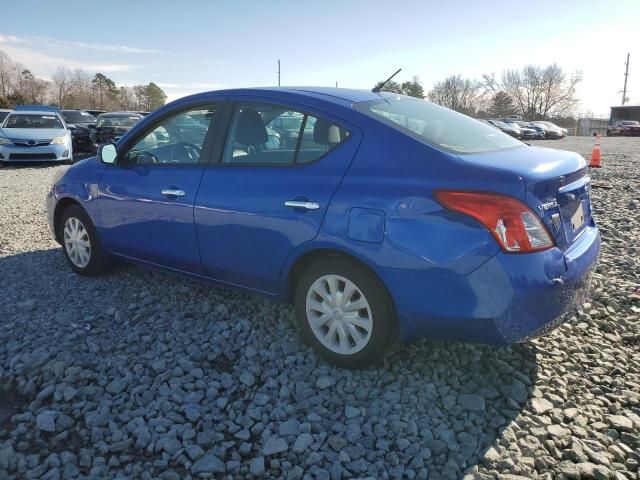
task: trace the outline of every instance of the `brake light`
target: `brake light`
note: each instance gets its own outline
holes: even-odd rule
[[[545,250],[554,246],[554,242],[540,218],[527,206],[515,198],[502,194],[486,192],[451,191],[435,191],[434,195],[438,202],[451,211],[469,216],[480,222],[489,230],[505,253],[527,253]]]

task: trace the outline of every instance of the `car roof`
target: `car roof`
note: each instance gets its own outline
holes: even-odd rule
[[[12,110],[11,113],[18,115],[57,115],[59,116],[60,111],[42,110]]]
[[[100,116],[105,117],[112,116],[116,117],[129,116],[134,116],[141,117],[143,116],[135,112],[120,111],[122,112],[112,112],[104,113],[100,114]]]
[[[227,95],[245,95],[249,94],[260,95],[266,93],[279,93],[289,94],[302,97],[310,97],[323,100],[327,102],[342,105],[347,105],[389,97],[397,95],[389,92],[372,92],[371,90],[328,87],[317,87],[294,86],[290,87],[262,87],[230,89],[199,93],[191,96],[190,98],[195,98],[212,93]]]

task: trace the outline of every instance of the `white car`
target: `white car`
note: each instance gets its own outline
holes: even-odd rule
[[[45,107],[22,109],[18,107],[10,112],[0,126],[0,163],[45,162],[63,162],[72,163],[73,157],[71,132],[66,125],[59,111],[50,107]]]

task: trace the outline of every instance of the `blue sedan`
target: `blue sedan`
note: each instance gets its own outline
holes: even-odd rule
[[[529,146],[485,124],[423,100],[388,93],[328,88],[267,88],[209,92],[180,99],[148,115],[116,143],[102,146],[97,156],[75,164],[54,182],[47,199],[49,225],[73,271],[91,276],[105,272],[112,260],[125,260],[261,294],[294,304],[301,336],[329,361],[348,368],[364,368],[381,359],[394,341],[424,338],[502,344],[526,340],[559,324],[588,298],[590,279],[599,255],[600,237],[591,212],[589,175],[585,160],[579,154]],[[286,118],[288,129],[277,128]]]

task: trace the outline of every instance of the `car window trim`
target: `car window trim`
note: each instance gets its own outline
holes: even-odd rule
[[[347,131],[348,135],[346,139],[342,141],[333,148],[325,152],[316,159],[310,162],[300,163],[271,163],[267,164],[255,163],[227,163],[223,162],[223,156],[224,150],[228,137],[233,115],[237,104],[241,102],[268,103],[285,108],[293,108],[293,110],[306,116],[310,115],[319,118],[323,114],[317,115],[307,110],[297,106],[286,105],[279,101],[266,97],[258,97],[259,101],[252,97],[249,98],[235,98],[226,100],[225,123],[220,130],[219,143],[213,151],[213,157],[208,165],[210,167],[221,167],[225,168],[232,167],[260,167],[258,168],[273,167],[304,168],[315,164],[325,158],[328,154],[333,152],[348,142],[354,137],[353,128],[345,126],[343,122],[338,122],[331,119],[327,119],[337,126]]]
[[[136,164],[121,163],[123,159],[139,141],[154,130],[167,119],[188,111],[216,104],[216,113],[209,126],[203,144],[199,163],[168,163],[144,164],[145,167],[153,168],[164,167],[176,168],[183,167],[195,167],[200,166],[205,167],[209,164],[212,144],[216,135],[216,129],[219,124],[218,117],[219,109],[223,107],[225,102],[225,98],[203,100],[187,105],[175,110],[169,110],[164,114],[156,119],[150,125],[139,132],[125,143],[117,147],[117,153],[116,160],[113,164],[114,167],[127,168],[135,167]],[[140,120],[144,121],[144,117]]]

